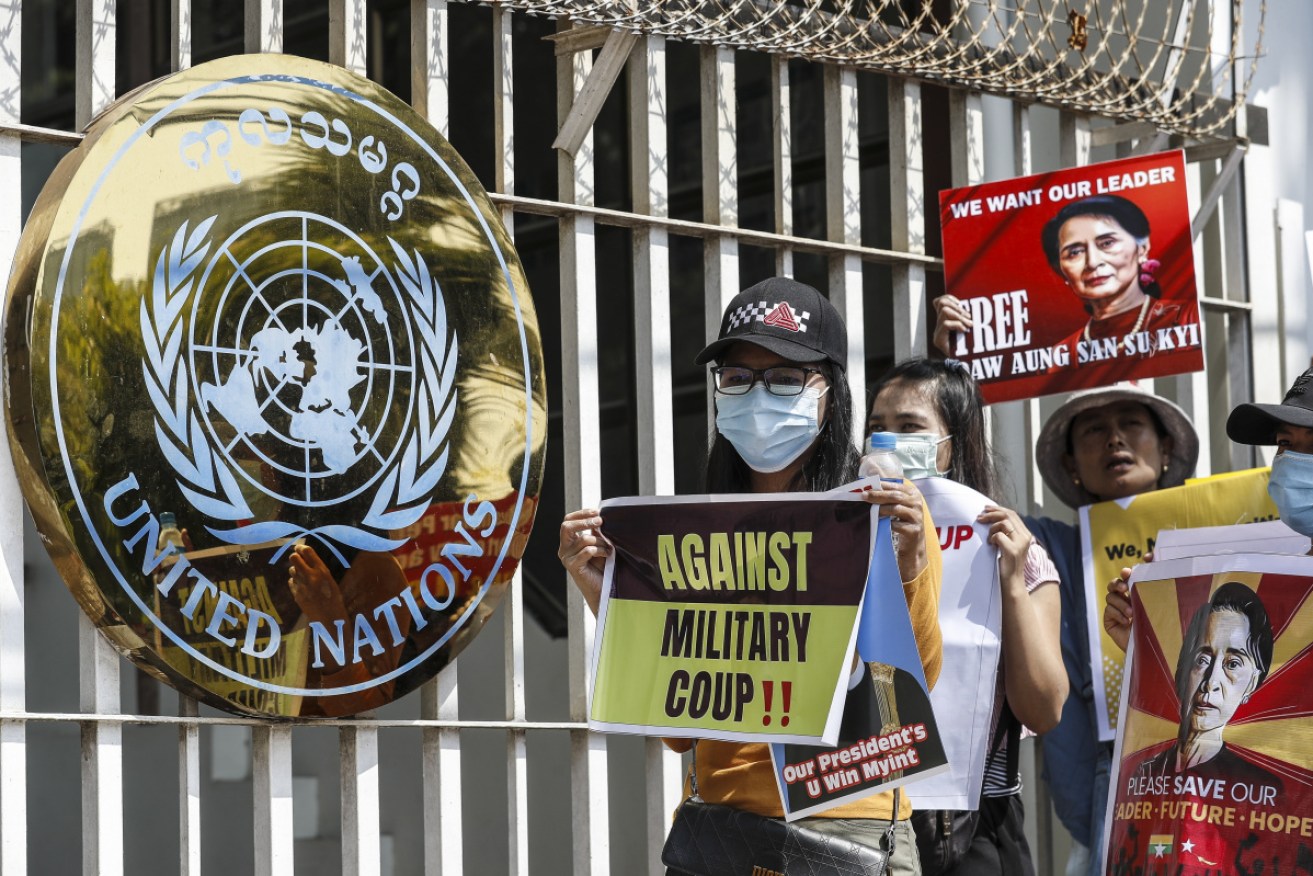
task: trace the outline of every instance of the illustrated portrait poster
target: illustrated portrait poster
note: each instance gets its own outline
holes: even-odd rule
[[[939,194],[946,291],[962,301],[972,320],[972,328],[953,337],[950,355],[968,364],[988,403],[1034,397],[1131,380],[1197,371],[1203,369],[1203,351],[1183,151],[1178,150],[944,191]]]
[[[1123,722],[1117,738],[1106,822],[1107,873],[1129,876],[1297,873],[1308,869],[1313,859],[1313,650],[1313,558],[1252,554],[1192,558],[1140,565],[1131,579],[1135,618],[1122,703]]]

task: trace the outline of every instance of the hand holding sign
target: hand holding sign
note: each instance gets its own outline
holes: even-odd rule
[[[603,521],[596,509],[583,509],[568,513],[561,524],[558,557],[583,596],[594,616],[598,613],[606,558],[611,552],[600,531]]]

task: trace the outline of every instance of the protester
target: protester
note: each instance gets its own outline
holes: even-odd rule
[[[1277,447],[1269,483],[1269,491],[1282,521],[1293,530],[1313,539],[1313,367],[1296,378],[1280,404],[1241,403],[1230,413],[1226,426],[1228,437],[1235,443]],[[1131,569],[1122,569],[1121,577],[1108,584],[1103,621],[1105,630],[1124,652],[1129,641],[1133,617],[1128,585]]]
[[[1051,415],[1042,428],[1035,452],[1038,467],[1047,486],[1072,509],[1096,502],[1127,498],[1162,488],[1180,486],[1193,472],[1199,449],[1198,436],[1185,413],[1173,403],[1131,385],[1077,392]],[[1062,605],[1061,642],[1070,688],[1059,725],[1042,738],[1045,777],[1057,815],[1078,845],[1068,862],[1067,874],[1103,874],[1102,838],[1112,745],[1099,741],[1091,662],[1079,532],[1076,526],[1048,518],[1026,518],[1033,533],[1048,550],[1059,570]]]
[[[848,332],[838,311],[814,289],[787,278],[771,278],[745,290],[728,303],[718,339],[698,354],[699,365],[713,361],[716,415],[705,480],[708,493],[764,493],[794,491],[827,491],[856,479],[859,455],[853,440],[853,406],[846,373]],[[941,643],[937,618],[941,571],[938,539],[925,537],[933,524],[916,487],[906,483],[885,483],[863,495],[892,520],[897,560],[927,683],[933,685],[940,669]],[[767,745],[705,740],[695,750],[702,799],[777,818],[783,814]],[[559,557],[594,613],[599,606],[606,548],[598,510],[585,509],[568,514],[561,525]],[[893,815],[893,792],[884,792],[799,821],[810,828],[878,847]],[[921,872],[910,827],[911,802],[903,793],[888,873],[907,876]],[[690,740],[670,740],[675,750],[688,750]]]
[[[1060,598],[1057,586],[1058,573],[1047,553],[1033,538],[1015,511],[989,504],[977,521],[990,526],[989,541],[999,549],[1002,602],[1002,653],[990,734],[994,746],[987,757],[978,819],[917,817],[917,832],[923,851],[943,842],[943,825],[965,825],[954,830],[970,830],[969,843],[960,858],[937,872],[956,876],[1033,874],[1035,870],[1025,837],[1020,775],[1015,765],[1019,723],[1040,734],[1057,725],[1068,689],[1059,642]],[[977,384],[962,364],[918,358],[899,363],[875,385],[867,431],[893,431],[904,473],[908,478],[946,476],[990,498],[1000,495],[997,474],[986,432],[983,403]]]

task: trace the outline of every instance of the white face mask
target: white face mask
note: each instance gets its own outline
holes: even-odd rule
[[[951,436],[940,436],[935,433],[898,433],[895,437],[896,441],[895,454],[902,465],[904,476],[913,480],[922,478],[942,476],[945,472],[938,470],[937,459],[939,445],[948,440]]]
[[[820,431],[819,400],[829,388],[807,387],[798,395],[782,396],[771,394],[763,384],[758,384],[742,395],[716,395],[716,428],[731,444],[750,468],[760,473],[773,473],[783,470],[811,446]]]

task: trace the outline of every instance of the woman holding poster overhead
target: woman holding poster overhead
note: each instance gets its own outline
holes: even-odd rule
[[[990,505],[977,521],[990,527],[990,540],[999,551],[1002,615],[1002,650],[980,806],[975,814],[927,813],[915,822],[927,872],[927,859],[945,847],[961,848],[961,856],[941,861],[940,874],[956,876],[1031,874],[1035,872],[1025,837],[1020,775],[1015,762],[1021,724],[1043,734],[1058,723],[1069,683],[1062,667],[1059,639],[1060,597],[1056,567],[1014,511]],[[978,386],[961,363],[912,358],[897,365],[875,385],[867,431],[893,431],[904,472],[909,478],[948,477],[986,496],[998,496],[998,478],[984,423],[983,405]],[[944,824],[951,825],[952,837],[945,836]]]
[[[847,379],[847,330],[837,310],[814,289],[787,278],[771,278],[745,290],[730,302],[723,316],[719,337],[697,356],[699,365],[715,361],[711,371],[716,413],[706,472],[706,490],[715,493],[759,493],[830,490],[855,480],[860,456],[853,440],[853,407]],[[932,523],[915,486],[905,483],[886,483],[864,495],[890,519],[896,538],[896,556],[926,679],[932,685],[940,668],[941,646],[937,616],[941,569],[938,540],[925,536]],[[783,812],[767,745],[705,740],[695,748],[698,781],[703,799],[779,819]],[[893,811],[895,793],[886,791],[794,823],[878,848],[895,814],[894,846],[889,873],[904,876],[921,872],[909,823],[911,804],[904,793],[897,814]],[[594,613],[600,601],[604,560],[609,550],[600,534],[602,522],[596,510],[586,509],[568,514],[561,527],[559,557]],[[671,740],[672,747],[687,751],[689,740]]]

